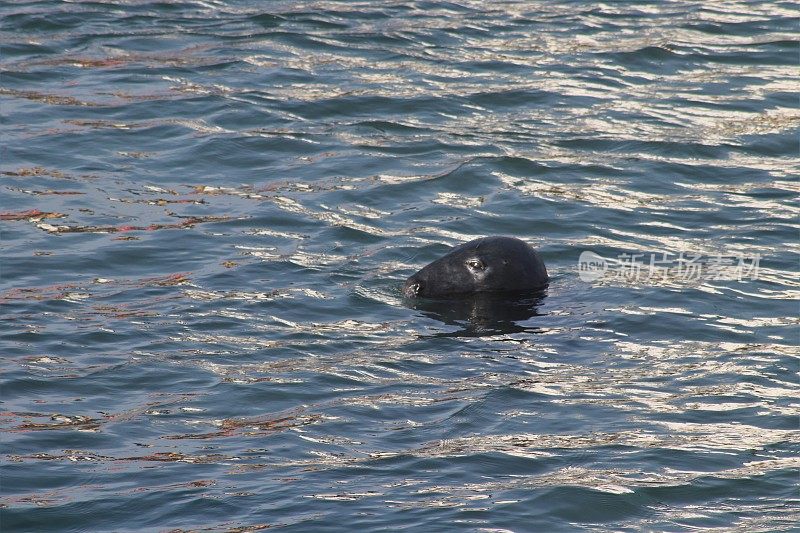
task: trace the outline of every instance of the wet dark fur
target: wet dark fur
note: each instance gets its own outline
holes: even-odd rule
[[[411,298],[419,297],[438,298],[482,292],[517,291],[528,291],[543,288],[547,283],[549,278],[544,264],[536,251],[521,239],[495,236],[473,240],[454,248],[451,252],[426,266],[407,280],[404,287],[404,296]]]

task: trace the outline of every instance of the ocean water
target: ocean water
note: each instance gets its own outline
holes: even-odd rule
[[[800,515],[800,388],[798,384],[798,10],[794,2],[358,1],[15,1],[0,5],[0,240],[0,387],[0,529],[4,531],[435,531],[796,531]],[[416,303],[402,299],[403,279],[458,244],[486,234],[524,238],[541,252],[553,279],[544,294],[522,299],[483,297]]]

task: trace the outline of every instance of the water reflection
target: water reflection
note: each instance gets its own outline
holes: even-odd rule
[[[541,315],[538,309],[547,294],[543,291],[528,293],[478,293],[450,299],[430,299],[408,300],[408,305],[428,317],[450,325],[460,327],[457,331],[441,332],[431,335],[423,336],[420,338],[441,337],[476,337],[525,332],[538,332],[540,328],[523,323],[533,317]]]
[[[0,284],[3,408],[3,530],[135,529],[255,531],[285,525],[296,530],[339,529],[329,518],[364,529],[435,529],[445,522],[489,530],[680,530],[783,531],[796,530],[798,451],[796,218],[797,38],[789,2],[364,2],[202,2],[71,2],[0,2],[4,48],[0,97],[8,125],[0,167],[0,226],[5,236]],[[402,302],[399,280],[445,247],[489,234],[523,235],[545,251],[554,279],[546,296],[485,294],[454,300]],[[673,276],[586,285],[577,279],[577,257],[585,249],[606,255],[667,253],[762,257],[757,281],[712,280],[694,287]]]

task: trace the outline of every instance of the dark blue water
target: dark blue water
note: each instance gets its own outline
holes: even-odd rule
[[[0,8],[2,147],[0,153],[2,448],[0,528],[4,531],[333,531],[409,529],[415,531],[790,531],[800,519],[800,445],[798,367],[798,12],[793,2],[447,2],[67,1],[5,1]],[[481,235],[519,236],[539,249],[553,278],[544,298],[519,302],[477,298],[412,305],[401,297],[403,279],[453,246]],[[607,260],[596,279],[586,279],[578,261],[585,250]]]

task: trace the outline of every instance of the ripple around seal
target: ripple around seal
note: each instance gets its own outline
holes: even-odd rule
[[[491,6],[430,1],[377,6],[368,2],[240,2],[5,3],[0,27],[4,129],[0,174],[3,257],[0,284],[4,458],[0,503],[3,527],[10,530],[235,531],[266,529],[434,529],[575,531],[734,529],[791,532],[800,518],[796,510],[798,447],[796,274],[797,202],[796,12],[788,2],[508,3]],[[406,276],[461,242],[492,233],[521,237],[540,249],[552,278],[544,297],[486,316],[490,305],[410,306],[399,291]],[[677,275],[580,280],[576,262],[585,249],[601,255],[616,269],[628,253],[761,257],[757,278],[686,280]]]

